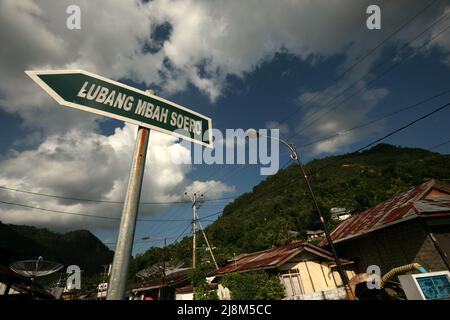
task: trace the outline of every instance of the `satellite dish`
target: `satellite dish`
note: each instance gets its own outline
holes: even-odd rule
[[[136,274],[136,276],[142,279],[145,279],[160,275],[164,272],[166,276],[167,275],[182,270],[181,267],[184,263],[182,262],[159,262],[149,267],[139,271]]]
[[[23,276],[32,278],[46,276],[58,271],[64,266],[58,262],[48,261],[44,260],[41,255],[37,260],[27,260],[14,262],[10,264],[10,269],[19,274]]]

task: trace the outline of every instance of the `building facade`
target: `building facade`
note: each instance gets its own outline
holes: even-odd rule
[[[440,271],[449,269],[450,263],[450,186],[434,179],[412,188],[364,212],[354,216],[338,225],[331,234],[335,247],[339,253],[355,262],[358,273],[364,273],[370,265],[380,266],[382,276],[393,268],[415,262],[420,264],[429,271]],[[325,240],[320,244],[326,248],[328,244]]]
[[[296,241],[284,246],[262,251],[237,256],[235,260],[223,266],[212,274],[219,279],[225,274],[235,272],[245,272],[253,270],[264,270],[272,274],[278,275],[285,290],[286,299],[344,299],[346,295],[341,278],[336,268],[332,254],[328,251],[309,243],[301,241]],[[352,278],[355,274],[354,267],[352,261],[341,259],[341,263],[344,267],[347,277]]]

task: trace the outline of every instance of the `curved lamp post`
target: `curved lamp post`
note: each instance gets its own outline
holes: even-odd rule
[[[324,230],[327,240],[329,244],[340,276],[343,283],[349,299],[354,300],[354,295],[350,288],[349,284],[349,280],[347,276],[342,267],[340,260],[336,251],[328,229],[326,225],[322,214],[317,202],[316,198],[309,181],[308,177],[300,160],[299,156],[297,152],[294,144],[281,139],[265,135],[255,130],[250,130],[246,133],[248,137],[256,138],[263,137],[279,141],[286,146],[289,150],[291,159],[297,162],[300,168],[307,186],[312,199],[316,210],[318,214]]]

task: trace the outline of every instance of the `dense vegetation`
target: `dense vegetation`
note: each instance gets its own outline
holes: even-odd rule
[[[78,265],[83,271],[83,275],[88,276],[97,274],[103,271],[103,265],[109,264],[112,260],[113,256],[113,252],[108,248],[97,238],[90,232],[86,230],[79,230],[70,232],[63,234],[56,233],[45,229],[28,226],[10,225],[0,223],[0,246],[11,252],[14,260],[34,260],[41,256],[46,260],[55,261],[61,263],[65,266],[72,265]]]
[[[281,300],[285,295],[284,288],[280,281],[279,277],[275,275],[271,275],[262,270],[256,270],[247,272],[239,273],[235,272],[235,273],[226,274],[221,281],[221,284],[225,287],[230,289],[231,295],[231,300]]]
[[[433,178],[449,181],[450,175],[450,157],[420,149],[401,148],[385,144],[380,144],[367,151],[336,156],[311,161],[305,166],[321,208],[327,218],[331,207],[342,207],[360,212],[407,189],[428,179]],[[231,258],[243,252],[251,252],[285,244],[293,240],[291,231],[299,232],[298,239],[304,239],[306,230],[321,228],[317,215],[313,209],[310,197],[297,165],[291,165],[257,185],[251,192],[242,195],[226,207],[219,219],[205,229],[211,243],[216,247],[215,254],[218,263],[222,264]],[[191,238],[186,238],[178,243],[167,247],[165,254],[174,260],[184,261],[186,266],[191,264]],[[132,261],[130,279],[138,270],[161,260],[162,248],[153,248],[138,256]],[[200,261],[211,261],[206,252],[201,252]],[[200,238],[198,246],[203,246]],[[332,228],[332,223],[328,221]]]
[[[330,207],[342,207],[360,212],[407,189],[411,186],[432,178],[450,182],[450,156],[413,148],[400,148],[384,144],[380,144],[367,151],[336,156],[311,161],[305,167],[323,213],[328,219]],[[257,251],[288,243],[294,239],[292,231],[299,232],[295,239],[305,239],[306,230],[321,228],[317,215],[312,206],[311,199],[297,165],[292,165],[256,185],[252,191],[242,195],[225,207],[222,215],[212,224],[205,229],[210,243],[215,247],[214,254],[219,265],[225,263],[240,253]],[[88,231],[82,230],[61,234],[33,227],[0,224],[0,247],[4,247],[15,254],[14,260],[35,259],[39,256],[60,262],[65,265],[78,264],[83,270],[83,293],[94,292],[97,284],[102,281],[103,266],[112,261],[113,253]],[[130,266],[130,281],[137,281],[136,272],[146,267],[162,261],[164,256],[187,266],[191,265],[192,237],[187,237],[165,248],[153,248],[133,259]],[[206,250],[198,250],[199,272],[191,274],[194,283],[204,279],[204,273],[212,269],[211,259]],[[230,285],[244,281],[236,276],[230,276]],[[197,291],[199,296],[208,293],[205,288]],[[204,246],[202,237],[198,237],[198,247]],[[332,221],[328,220],[329,227],[333,227]],[[249,277],[261,277],[249,273]],[[261,278],[262,283],[271,281]],[[203,288],[203,284],[199,282],[198,287]]]

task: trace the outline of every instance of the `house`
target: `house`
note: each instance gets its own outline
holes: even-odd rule
[[[175,300],[193,300],[194,294],[194,288],[192,284],[191,284],[184,287],[178,288],[175,290],[176,294],[175,296]],[[220,283],[219,285],[216,283],[212,283],[209,281],[213,280],[208,278],[205,280],[207,280],[206,289],[210,291],[217,291],[219,294],[220,287]]]
[[[325,232],[322,230],[317,230],[315,231],[309,230],[306,231],[307,241],[309,242],[321,239],[325,236]]]
[[[332,219],[336,221],[343,221],[351,217],[352,210],[348,210],[345,208],[332,208],[330,209],[330,213],[331,219]]]
[[[176,295],[176,289],[184,287],[190,284],[188,277],[189,268],[182,268],[175,272],[166,275],[165,277],[161,275],[145,282],[132,284],[127,287],[127,295],[130,300],[173,300]]]
[[[272,274],[278,275],[285,289],[286,299],[336,299],[345,298],[345,291],[342,287],[342,281],[337,271],[333,256],[330,252],[312,244],[302,241],[296,241],[287,245],[262,251],[246,254],[242,254],[238,256],[231,262],[214,271],[212,275],[216,277],[215,282],[219,281],[222,276],[228,273],[237,272],[244,272],[252,270],[264,270]],[[353,270],[353,262],[347,260],[341,259],[342,264],[348,277],[351,278],[356,274]],[[225,288],[219,288],[218,297],[227,295]]]
[[[332,231],[331,236],[338,253],[355,261],[356,267],[359,273],[365,273],[368,266],[375,265],[379,266],[383,275],[393,268],[415,262],[419,263],[429,271],[439,271],[448,269],[450,264],[450,185],[433,179],[414,187],[357,215],[353,216],[340,224]],[[328,243],[325,238],[319,245],[327,248]]]

